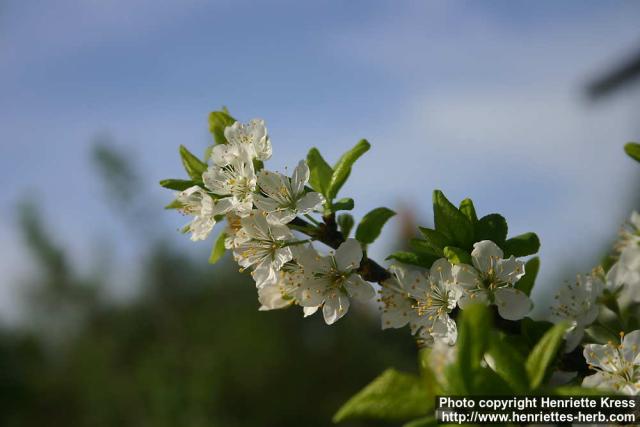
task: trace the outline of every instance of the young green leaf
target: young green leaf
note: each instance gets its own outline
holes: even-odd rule
[[[567,323],[562,322],[557,324],[547,331],[533,349],[526,361],[526,368],[531,388],[536,389],[543,385],[544,382],[549,375],[554,361],[562,346],[565,333],[568,327]]]
[[[540,265],[540,260],[537,256],[528,261],[525,265],[525,275],[513,286],[518,289],[526,294],[526,295],[530,296],[532,290],[536,280]]]
[[[473,243],[474,235],[473,226],[467,217],[450,202],[440,190],[435,190],[433,194],[433,204],[435,228],[440,233],[447,237],[452,245],[464,248],[470,248]]]
[[[207,164],[203,162],[190,152],[187,148],[180,144],[180,149],[179,149],[183,165],[187,173],[193,181],[198,182],[202,182],[202,175],[207,169]]]
[[[183,206],[182,202],[181,204],[177,199],[165,206],[165,209],[181,209]]]
[[[498,214],[494,213],[495,214],[490,214],[483,217],[479,220],[476,226],[476,241],[488,240],[492,241],[501,247],[504,245],[508,232],[508,227],[505,218]]]
[[[224,233],[220,233],[214,244],[208,261],[210,264],[214,264],[220,260],[224,254],[226,249],[225,244],[226,234]]]
[[[462,311],[458,325],[459,332],[457,344],[458,348],[456,364],[452,365],[452,369],[447,370],[447,378],[449,382],[457,382],[464,388],[464,392],[471,392],[474,387],[475,376],[480,368],[485,353],[489,345],[489,335],[492,329],[492,324],[490,314],[488,308],[481,304],[473,304]]]
[[[524,357],[504,338],[496,334],[491,335],[490,344],[487,354],[494,360],[495,370],[498,375],[504,380],[518,393],[523,394],[527,392],[529,388],[529,383],[527,379],[527,374],[524,362]]]
[[[412,265],[426,268],[430,268],[434,261],[441,257],[435,256],[428,256],[405,251],[398,251],[388,256],[385,260],[394,260],[404,264]]]
[[[368,213],[363,217],[356,230],[356,239],[362,243],[366,244],[370,244],[374,242],[380,234],[383,226],[389,219],[395,215],[395,212],[385,207],[381,207],[373,210]]]
[[[337,222],[340,231],[345,239],[349,237],[351,231],[354,225],[354,221],[353,216],[347,213],[342,213],[337,218]]]
[[[363,139],[356,144],[352,149],[343,154],[334,167],[332,176],[328,186],[326,196],[328,200],[333,200],[336,196],[350,174],[352,166],[358,158],[370,149],[370,145],[369,142]]]
[[[432,247],[440,249],[440,251],[451,243],[447,237],[441,233],[435,230],[429,228],[423,227],[419,227],[420,232],[421,232],[425,239]]]
[[[442,249],[430,244],[427,240],[415,238],[409,240],[409,245],[411,249],[420,254],[431,256],[443,257],[444,253]]]
[[[373,419],[394,421],[405,420],[427,415],[435,402],[429,396],[425,386],[419,377],[392,369],[388,369],[345,403],[333,417],[333,421],[337,423],[342,421],[358,419]]]
[[[625,145],[624,149],[627,154],[628,155],[635,160],[639,162],[640,162],[640,144],[638,143],[630,142]]]
[[[333,211],[344,210],[352,210],[354,207],[354,200],[351,198],[342,198],[332,203],[334,204],[332,204]]]
[[[540,241],[538,237],[535,233],[529,232],[507,239],[504,244],[504,256],[508,257],[512,255],[516,257],[522,257],[532,255],[538,252],[540,245]]]
[[[189,180],[173,179],[166,179],[159,182],[162,187],[178,191],[183,191],[197,184],[193,181]]]
[[[231,125],[237,121],[229,115],[225,108],[223,111],[214,111],[209,114],[209,127],[210,131],[214,138],[216,144],[223,144],[227,143],[226,137],[224,136],[224,132],[225,128]]]
[[[459,210],[468,218],[473,226],[478,220],[475,208],[473,203],[471,199],[467,198],[462,200],[460,204]]]
[[[433,427],[442,426],[438,422],[437,417],[433,416],[429,416],[413,420],[405,424],[401,427]]]
[[[472,260],[470,254],[463,250],[459,248],[452,246],[446,246],[443,251],[444,255],[451,263],[455,265],[460,264],[465,264],[472,265]]]
[[[333,169],[329,166],[316,147],[310,149],[307,155],[307,162],[310,172],[309,185],[316,191],[326,196],[329,183],[333,174]]]

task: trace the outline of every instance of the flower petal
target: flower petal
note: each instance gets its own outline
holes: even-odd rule
[[[325,302],[323,306],[323,314],[326,324],[330,325],[334,323],[346,314],[349,308],[350,304],[349,298],[341,292],[334,292],[326,298]]]
[[[503,251],[493,242],[489,240],[484,240],[474,244],[474,248],[471,254],[473,265],[479,270],[483,272],[487,272],[494,266],[496,261],[503,259]]]
[[[362,279],[360,275],[356,274],[352,274],[344,281],[344,286],[351,297],[355,299],[363,301],[367,301],[371,299],[375,296],[375,291],[371,284]]]
[[[342,272],[346,272],[359,268],[363,255],[362,249],[360,243],[354,239],[348,239],[341,244],[335,252],[334,256],[338,270]]]
[[[500,316],[508,320],[518,320],[523,318],[531,311],[532,303],[528,296],[519,290],[512,288],[500,288],[495,291],[495,300]]]

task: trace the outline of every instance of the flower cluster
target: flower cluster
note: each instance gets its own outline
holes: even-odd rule
[[[383,328],[399,328],[409,324],[413,334],[417,334],[429,344],[439,341],[455,344],[457,336],[457,326],[449,314],[457,307],[463,309],[472,303],[495,304],[500,315],[507,320],[516,320],[521,319],[528,314],[532,307],[531,301],[527,295],[513,286],[525,273],[524,263],[512,257],[504,259],[502,250],[492,241],[485,240],[475,243],[471,253],[472,265],[464,264],[453,265],[445,258],[437,259],[429,270],[392,266],[392,277],[382,283],[381,295]]]
[[[246,124],[235,123],[225,128],[224,133],[227,143],[213,147],[208,168],[202,175],[202,186],[196,185],[178,193],[177,200],[183,213],[195,217],[186,228],[193,240],[203,240],[209,235],[219,219],[226,218],[229,224],[225,232],[225,247],[231,250],[236,261],[244,269],[250,269],[257,288],[262,310],[278,309],[294,304],[302,306],[307,316],[321,308],[327,324],[332,324],[346,314],[351,299],[368,300],[375,295],[374,288],[357,273],[364,254],[360,244],[349,238],[327,255],[322,255],[306,240],[298,239],[289,225],[298,215],[309,215],[320,209],[324,201],[323,196],[306,187],[311,174],[305,160],[300,161],[290,176],[257,167],[258,162],[268,161],[272,154],[272,147],[264,122],[260,120],[253,120]]]

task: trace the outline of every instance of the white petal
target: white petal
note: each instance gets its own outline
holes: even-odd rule
[[[306,307],[313,307],[321,305],[325,299],[323,282],[316,280],[310,280],[306,279],[296,291],[294,296],[299,305]]]
[[[430,270],[429,275],[431,279],[435,281],[446,282],[453,282],[454,280],[452,272],[452,264],[445,258],[440,258],[433,263]]]
[[[346,314],[349,308],[350,304],[349,298],[341,292],[335,292],[328,296],[323,306],[323,314],[326,324],[330,325],[334,323]]]
[[[365,301],[372,299],[375,295],[375,291],[371,284],[362,279],[358,274],[352,274],[344,281],[344,286],[351,297],[358,300]]]
[[[463,288],[469,289],[473,289],[477,287],[480,281],[480,277],[477,270],[473,267],[469,265],[465,264],[459,264],[452,267],[452,274],[454,278],[454,282],[459,285]]]
[[[302,197],[297,203],[297,209],[301,214],[307,213],[320,208],[324,200],[323,196],[319,193],[315,192],[309,192]]]
[[[340,245],[336,251],[334,257],[339,271],[346,272],[359,268],[363,255],[361,245],[356,239],[348,239]]]
[[[304,318],[312,315],[315,314],[320,307],[321,306],[314,306],[312,307],[303,307]]]
[[[513,284],[517,282],[525,273],[525,269],[524,262],[517,260],[512,256],[509,259],[499,260],[496,262],[495,269],[497,277],[500,282],[505,283]]]
[[[471,293],[469,292],[464,292],[458,301],[458,306],[463,310],[469,306],[475,304],[479,304],[488,305],[489,301],[488,296],[486,291],[479,291]]]
[[[635,330],[625,335],[622,342],[622,349],[623,357],[628,361],[636,364],[640,364],[640,330]]]
[[[582,386],[588,388],[593,388],[610,391],[618,391],[614,384],[615,380],[609,376],[599,371],[598,373],[588,376],[583,379]]]
[[[495,300],[500,316],[508,320],[519,320],[523,318],[531,311],[532,303],[528,296],[524,293],[514,288],[500,288],[495,291]]]
[[[503,251],[493,242],[488,240],[484,240],[474,244],[474,248],[471,255],[474,266],[479,270],[483,272],[487,272],[494,266],[496,261],[503,259]]]
[[[264,260],[258,264],[251,274],[255,281],[258,288],[275,285],[277,283],[278,275],[272,264],[268,260]]]
[[[576,321],[565,335],[566,342],[565,349],[565,353],[569,353],[575,349],[579,345],[582,340],[584,336],[584,326],[577,324]]]
[[[292,175],[291,180],[291,186],[293,194],[295,198],[304,192],[304,187],[308,180],[310,172],[305,160],[301,160],[296,167]]]
[[[284,178],[281,174],[263,169],[259,172],[258,177],[257,183],[261,190],[268,196],[276,200],[281,201],[282,199],[282,190],[284,186],[283,181]]]
[[[265,286],[258,289],[258,299],[261,304],[260,311],[264,311],[278,309],[286,307],[292,304],[293,300],[289,298],[285,299],[282,294],[278,285]]]

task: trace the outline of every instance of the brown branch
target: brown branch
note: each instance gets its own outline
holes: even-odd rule
[[[331,214],[323,217],[324,223],[320,224],[315,233],[304,233],[336,250],[345,239],[341,232],[338,230],[335,218],[335,214]],[[376,262],[365,255],[360,265],[358,272],[364,279],[370,282],[381,282],[389,278],[390,274],[386,269]],[[310,228],[314,226],[301,218],[296,217],[291,223],[306,228]]]

